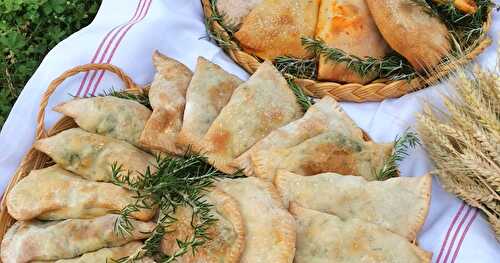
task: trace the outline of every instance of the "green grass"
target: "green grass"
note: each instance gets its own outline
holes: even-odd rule
[[[1,54],[0,67],[0,128],[2,127],[9,113],[11,108],[25,84],[34,72],[47,52],[59,42],[71,34],[90,23],[96,13],[101,1],[97,0],[90,1],[66,0],[0,0],[0,50]]]

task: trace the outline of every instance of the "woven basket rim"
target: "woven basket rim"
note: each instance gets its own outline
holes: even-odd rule
[[[334,82],[295,78],[295,82],[302,87],[307,95],[320,98],[324,96],[330,96],[339,101],[365,102],[368,101],[381,101],[388,98],[396,98],[415,91],[425,88],[434,83],[442,79],[455,70],[471,61],[486,49],[490,45],[492,41],[487,32],[489,31],[492,19],[492,9],[491,6],[488,10],[487,20],[483,23],[483,33],[478,39],[477,45],[451,64],[440,67],[439,71],[425,78],[417,77],[410,80],[404,80],[388,81],[384,79],[377,79],[367,84],[351,83],[345,84]],[[219,34],[230,39],[232,45],[228,47],[222,47],[225,52],[239,65],[251,74],[255,72],[261,63],[257,57],[240,49],[237,43],[217,20],[206,19],[212,16],[212,0],[201,0],[206,23],[211,23],[210,27]]]
[[[41,139],[51,136],[68,129],[78,127],[72,118],[64,116],[51,128],[48,130],[45,129],[45,111],[50,97],[64,80],[72,76],[82,72],[86,72],[92,70],[105,70],[114,73],[124,82],[125,86],[124,91],[136,94],[140,93],[147,92],[147,88],[143,88],[134,83],[130,77],[122,70],[118,67],[111,64],[84,64],[86,65],[77,66],[63,73],[51,82],[42,97],[37,117],[37,122],[35,140]],[[6,196],[19,181],[30,173],[32,170],[44,168],[53,163],[48,156],[32,147],[24,157],[20,163],[16,171],[10,180],[1,198],[0,205],[0,243],[10,226],[17,221],[10,216],[7,210],[6,200]]]

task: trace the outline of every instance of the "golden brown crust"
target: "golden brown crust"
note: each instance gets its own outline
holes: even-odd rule
[[[176,145],[177,136],[176,131],[180,129],[181,125],[178,112],[171,109],[165,109],[159,108],[154,110],[150,118],[146,124],[145,128],[140,138],[139,142],[141,146],[150,150],[158,150],[158,151],[176,154],[182,154],[183,150]]]
[[[222,109],[229,101],[234,91],[242,82],[238,77],[227,72],[218,65],[213,63],[202,57],[198,57],[196,68],[187,90],[186,95],[186,104],[184,112],[182,127],[177,138],[177,144],[184,148],[190,147],[193,151],[198,152],[202,150],[200,143],[207,131]]]
[[[310,56],[301,43],[301,37],[305,36],[312,37],[314,33],[319,6],[319,0],[291,0],[287,1],[269,0],[264,0],[254,8],[243,21],[241,28],[235,33],[235,37],[240,43],[243,49],[260,57],[269,60],[281,55],[285,55],[302,58]]]
[[[429,70],[435,67],[441,60],[445,56],[450,52],[451,48],[448,30],[444,23],[438,17],[430,15],[423,6],[409,3],[402,0],[365,0],[377,26],[387,43],[397,52],[406,58],[417,71],[425,70]],[[426,33],[426,37],[422,38],[422,33]]]
[[[413,231],[411,231],[409,236],[407,236],[407,240],[412,240],[416,239],[417,236],[420,231],[420,230],[424,224],[428,214],[430,206],[431,195],[432,189],[432,176],[429,172],[428,174],[422,176],[424,177],[420,182],[421,185],[420,190],[420,195],[424,201],[427,205],[426,207],[421,210],[417,217],[417,221],[414,227],[412,227]],[[432,255],[431,253],[431,257],[432,259]]]
[[[266,262],[291,263],[295,252],[295,241],[296,237],[295,222],[293,218],[283,206],[276,189],[269,183],[254,177],[238,179],[227,179],[217,183],[217,187],[225,191],[236,199],[241,206],[244,219],[245,227],[247,230],[246,247],[241,259],[242,263]],[[270,211],[265,216],[257,214],[263,211]]]
[[[321,2],[316,32],[316,37],[325,41],[328,46],[339,49],[350,55],[353,55],[361,58],[366,57],[382,58],[389,52],[389,48],[380,34],[373,20],[364,0],[323,0]],[[335,61],[327,60],[322,56],[319,63],[318,74],[318,79],[344,82],[351,83],[359,83],[364,84],[372,80],[377,76],[376,72],[372,72],[363,76],[348,68],[345,63],[336,63]]]
[[[302,116],[302,111],[293,93],[289,88],[285,79],[271,63],[266,60],[249,79],[235,90],[230,100],[213,122],[200,143],[203,147],[203,151],[211,164],[223,172],[231,174],[238,170],[234,160],[246,151],[257,142],[274,130]]]
[[[155,65],[157,72],[152,83],[148,94],[153,111],[139,139],[139,143],[146,148],[175,154],[182,154],[185,150],[176,146],[177,135],[182,127],[183,111],[184,113],[186,91],[192,76],[192,72],[186,66],[174,59],[168,57],[157,51],[153,55],[153,64]]]

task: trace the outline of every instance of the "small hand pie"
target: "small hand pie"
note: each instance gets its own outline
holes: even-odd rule
[[[86,132],[78,128],[75,128],[63,131],[51,137],[39,140],[34,143],[34,148],[48,155],[58,164],[62,167],[92,181],[97,181],[110,182],[112,179],[112,165],[121,165],[124,172],[130,171],[132,180],[140,174],[145,172],[148,166],[153,169],[155,162],[155,158],[150,155],[123,141],[99,135]]]
[[[143,246],[143,242],[135,241],[122,246],[117,247],[105,248],[100,249],[94,252],[90,252],[83,255],[79,257],[70,259],[63,259],[51,262],[58,263],[103,263],[114,262],[122,258],[132,255],[139,249]],[[145,258],[134,261],[136,263],[154,263],[155,261],[149,258]],[[50,261],[38,261],[38,263],[47,263]],[[34,263],[34,261],[30,262]]]
[[[288,148],[296,145],[308,139],[327,131],[336,131],[347,136],[363,139],[363,132],[341,108],[339,104],[331,97],[325,95],[321,100],[310,107],[303,117],[271,132],[268,136],[258,142],[242,155],[235,160],[238,165],[244,172],[248,176],[254,176],[254,173],[251,160],[251,155],[262,150],[271,150]]]
[[[304,58],[310,56],[301,43],[301,37],[311,37],[314,35],[320,0],[290,0],[286,1],[278,0],[263,0],[260,4],[256,6],[244,20],[242,26],[234,35],[241,45],[245,50],[267,60],[273,60],[275,57],[285,55],[300,58]]]
[[[350,55],[352,55],[362,58],[368,56],[381,59],[386,56],[390,49],[382,37],[373,20],[366,4],[364,0],[323,0],[321,2],[316,33],[316,37],[323,40],[330,47],[339,49]],[[322,56],[319,63],[318,75],[318,79],[351,83],[359,83],[364,84],[372,80],[377,76],[375,71],[363,77],[349,69],[344,62],[340,64],[326,59]]]
[[[448,29],[439,18],[428,13],[427,7],[405,0],[365,0],[367,4],[375,22],[382,35],[389,45],[393,49],[406,58],[416,70],[430,70],[440,62],[443,57],[449,54],[451,48]]]
[[[209,161],[218,169],[229,174],[237,171],[237,165],[232,163],[234,159],[247,150],[258,141],[263,138],[273,130],[286,124],[302,116],[302,111],[296,100],[295,95],[288,86],[286,81],[270,62],[264,62],[248,81],[240,85],[234,92],[233,96],[214,121],[203,138],[202,144],[204,147],[202,152],[207,156]]]
[[[274,179],[277,171],[281,169],[307,176],[328,172],[333,172],[345,175],[354,175],[361,176],[369,180],[373,180],[375,172],[382,168],[384,161],[391,153],[393,149],[393,144],[376,144],[372,142],[366,142],[358,138],[353,138],[334,131],[328,131],[307,140],[293,147],[285,149],[269,150],[263,150],[255,153],[252,157],[252,161],[256,176],[271,181]]]
[[[94,97],[90,98],[76,99],[60,104],[54,108],[54,111],[59,112],[74,119],[78,126],[87,131],[114,138],[126,141],[138,147],[139,138],[151,113],[149,109],[143,105],[135,101],[126,99],[122,99],[110,96],[104,97]]]
[[[297,220],[297,247],[294,262],[299,263],[311,262],[318,263],[339,262],[337,263],[365,262],[404,263],[430,263],[432,258],[432,253],[423,250],[402,237],[378,226],[355,218],[346,220],[342,220],[336,216],[304,208],[292,203],[290,206],[290,211]]]
[[[343,219],[357,218],[380,226],[404,237],[411,241],[415,239],[426,218],[429,206],[432,180],[430,175],[415,177],[398,177],[383,181],[369,181],[357,176],[344,176],[332,173],[328,173],[311,176],[303,176],[283,171],[279,171],[274,182],[280,193],[285,203],[294,202],[303,207],[327,213],[334,214]]]
[[[196,249],[196,253],[186,253],[175,261],[181,263],[235,263],[239,262],[240,257],[244,250],[245,244],[245,232],[243,219],[240,212],[240,208],[236,200],[222,191],[217,189],[212,189],[205,197],[207,202],[213,206],[213,210],[211,214],[216,220],[214,224],[207,232],[211,239],[201,246]],[[179,249],[176,240],[185,240],[189,238],[193,235],[193,229],[191,225],[192,217],[192,208],[182,207],[176,209],[175,213],[176,223],[169,228],[168,233],[162,241],[162,251],[166,254],[170,255]]]
[[[55,165],[50,167],[38,170],[34,170],[26,177],[16,184],[12,190],[7,195],[6,202],[9,214],[17,220],[28,220],[36,218],[44,220],[54,220],[74,218],[91,218],[100,216],[120,210],[129,204],[134,203],[136,194],[123,188],[110,183],[92,182],[75,175]],[[150,220],[154,214],[154,210],[143,210],[131,214],[132,217],[145,221]]]
[[[292,263],[295,251],[295,223],[293,218],[284,207],[276,190],[271,183],[268,183],[254,177],[239,179],[227,179],[217,182],[215,186],[233,197],[238,202],[243,219],[246,238],[246,244],[243,253],[239,262],[244,263],[281,263]]]
[[[186,99],[186,106],[184,112],[184,117],[181,130],[176,141],[185,148],[190,146],[193,151],[197,152],[201,150],[200,142],[212,123],[219,114],[222,109],[228,102],[237,86],[243,82],[240,79],[233,75],[226,72],[220,67],[199,56],[197,65],[192,79],[187,90]]]
[[[69,219],[61,221],[44,222],[36,221],[17,221],[7,232],[1,244],[1,259],[3,263],[25,263],[37,260],[53,260],[73,258],[82,254],[110,246],[120,246],[135,240],[139,240],[147,238],[149,234],[155,227],[155,223],[130,220],[134,228],[130,235],[122,235],[114,232],[114,224],[119,215],[107,215],[93,219]]]
[[[164,152],[179,154],[183,154],[183,149],[178,148],[175,143],[178,134],[182,126],[182,121],[185,104],[185,97],[187,88],[192,76],[192,72],[183,64],[156,51],[153,55],[153,62],[157,71],[148,94],[153,111],[140,138],[140,144],[147,148]]]
[[[243,20],[250,12],[257,5],[263,1],[261,0],[216,0],[216,6],[217,10],[223,18],[224,24],[233,27],[239,28]]]

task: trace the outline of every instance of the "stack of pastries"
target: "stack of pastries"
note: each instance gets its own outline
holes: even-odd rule
[[[430,196],[431,179],[429,175],[409,178],[395,178],[384,181],[374,181],[373,171],[379,170],[393,149],[393,144],[380,144],[370,141],[333,99],[326,97],[316,103],[304,113],[282,75],[267,61],[245,82],[200,56],[194,72],[176,60],[155,52],[153,58],[157,72],[148,94],[152,110],[134,101],[112,97],[97,97],[72,100],[57,106],[55,110],[73,118],[79,127],[67,130],[36,142],[34,147],[52,158],[56,165],[30,172],[6,196],[9,214],[18,221],[9,229],[1,244],[1,258],[4,263],[39,262],[98,262],[130,256],[137,252],[154,227],[158,212],[154,209],[143,209],[132,213],[134,229],[131,235],[121,235],[114,231],[115,213],[134,201],[134,193],[112,183],[112,166],[119,162],[129,172],[132,181],[149,167],[154,173],[155,161],[151,151],[177,155],[189,150],[205,156],[213,166],[227,174],[243,171],[246,177],[220,179],[203,198],[212,205],[211,216],[217,219],[207,232],[211,238],[193,253],[187,253],[178,258],[178,262],[423,262],[430,262],[431,254],[416,246],[414,242],[427,214]],[[192,234],[192,208],[179,206],[171,216],[177,219],[161,242],[161,251],[168,254],[178,249],[177,240],[184,240]],[[141,262],[155,262],[150,258],[143,258]]]
[[[432,14],[425,2],[421,3],[405,0],[285,0],[216,0],[216,7],[226,23],[236,29],[234,37],[245,51],[267,60],[272,60],[279,56],[289,56],[297,58],[307,58],[311,56],[301,43],[301,37],[312,37],[323,40],[329,47],[338,49],[349,55],[361,58],[368,57],[382,59],[393,50],[406,58],[416,71],[428,70],[436,66],[450,51],[450,39],[447,27],[440,18]],[[361,75],[347,66],[346,62],[331,61],[322,55],[319,60],[317,80],[364,84],[374,80],[378,75],[376,71]]]

